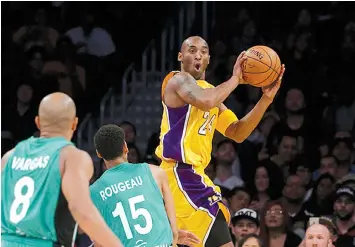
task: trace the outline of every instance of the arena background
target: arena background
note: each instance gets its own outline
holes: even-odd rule
[[[153,153],[157,145],[162,110],[160,94],[162,80],[168,71],[179,69],[177,55],[182,41],[190,35],[201,35],[210,45],[211,61],[206,76],[206,80],[217,86],[231,75],[233,65],[238,54],[254,45],[261,44],[272,47],[280,56],[287,69],[280,93],[256,131],[245,142],[225,151],[224,156],[230,155],[239,168],[235,175],[245,184],[253,184],[256,166],[263,160],[267,160],[280,153],[280,140],[290,132],[299,141],[295,150],[285,151],[290,159],[284,162],[288,175],[289,169],[303,166],[314,173],[319,167],[321,157],[330,154],[341,138],[352,154],[350,164],[354,164],[355,108],[355,61],[355,2],[249,2],[35,2],[2,2],[2,154],[13,147],[16,143],[33,135],[38,135],[34,121],[40,99],[52,91],[63,91],[72,96],[77,105],[80,124],[74,139],[77,146],[89,152],[95,161],[96,178],[103,171],[102,165],[96,157],[92,141],[94,132],[104,124],[111,123],[122,124],[129,139],[130,162],[148,161],[158,165]],[[242,84],[225,102],[241,119],[254,105],[262,94],[260,89]],[[211,177],[216,176],[220,154],[216,146],[211,163]],[[300,156],[306,157],[306,162],[293,165],[292,161]],[[286,96],[291,88],[297,89],[288,100]],[[296,118],[289,118],[291,107],[297,108],[293,113]],[[224,139],[216,134],[215,145]],[[299,127],[291,126],[299,124],[298,116],[303,118]]]

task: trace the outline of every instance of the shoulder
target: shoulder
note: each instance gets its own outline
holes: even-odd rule
[[[176,71],[172,71],[166,76],[164,80],[165,82],[169,82],[169,84],[179,84],[183,82],[187,82],[194,79],[189,73],[185,72]]]
[[[3,169],[5,166],[11,155],[13,154],[14,150],[13,148],[12,150],[10,150],[7,152],[5,154],[2,158],[1,161],[1,168]]]
[[[91,157],[90,156],[86,151],[79,149],[73,145],[67,145],[69,146],[65,146],[62,150],[62,154],[65,156],[70,157],[70,155],[76,155],[74,156],[83,159],[90,159],[91,161]]]
[[[151,171],[153,176],[158,179],[161,180],[165,179],[167,175],[166,174],[164,170],[158,166],[154,165],[148,164],[148,166],[150,170]]]
[[[74,165],[77,167],[83,168],[87,168],[88,166],[92,166],[92,160],[90,155],[85,151],[79,149],[72,145],[68,145],[61,150],[61,157],[64,162],[65,163],[69,161],[71,162],[69,163],[81,164],[79,165]]]
[[[82,33],[82,31],[83,31],[81,27],[77,27],[73,28],[69,30],[68,30],[66,34],[70,36],[73,35],[80,33]]]

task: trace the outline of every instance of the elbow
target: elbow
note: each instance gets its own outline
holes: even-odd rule
[[[234,141],[238,143],[240,143],[244,142],[247,138],[247,137],[242,136],[238,136],[234,138]]]
[[[88,211],[82,206],[85,204],[77,203],[69,203],[68,206],[69,210],[76,221],[77,222],[78,222],[80,226],[80,224],[85,221],[89,221],[90,215],[91,214],[87,214]]]
[[[234,134],[226,133],[226,137],[227,137],[231,139],[237,143],[241,143],[245,141],[246,140],[248,136],[247,136],[240,134],[236,134],[236,135]]]

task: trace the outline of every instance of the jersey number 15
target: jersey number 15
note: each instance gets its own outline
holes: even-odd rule
[[[151,215],[146,208],[136,208],[136,204],[146,201],[143,195],[139,195],[134,197],[128,199],[132,219],[136,219],[140,216],[144,216],[146,223],[146,224],[143,228],[141,225],[137,224],[134,225],[134,228],[139,234],[144,235],[149,233],[152,229],[153,224],[152,223],[152,219]],[[112,213],[113,217],[120,217],[127,239],[131,239],[134,237],[133,236],[125,211],[121,202],[117,202],[115,210]]]

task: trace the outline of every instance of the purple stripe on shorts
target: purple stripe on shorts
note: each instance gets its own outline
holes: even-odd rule
[[[181,146],[181,139],[183,138],[183,134],[184,126],[188,111],[189,105],[177,108],[171,108],[167,107],[167,112],[170,129],[165,135],[163,141],[163,157],[173,159],[177,161],[183,161]]]
[[[195,205],[199,208],[201,207],[208,210],[212,215],[216,217],[219,209],[218,203],[217,202],[223,200],[220,194],[214,191],[213,187],[208,187],[207,185],[203,184],[201,176],[195,173],[191,165],[182,163],[178,163],[176,170],[176,174],[177,178],[180,182],[182,189],[187,195],[190,201]]]

